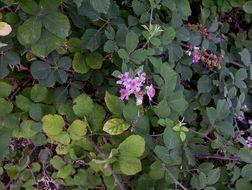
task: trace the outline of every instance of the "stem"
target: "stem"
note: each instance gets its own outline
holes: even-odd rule
[[[239,161],[237,162],[241,161],[240,157],[237,156],[225,157],[218,154],[213,155],[201,154],[200,155],[196,155],[197,158],[200,159],[214,159],[218,160],[233,161]]]
[[[108,168],[112,175],[117,185],[119,186],[120,190],[126,190],[126,188],[125,188],[123,183],[120,180],[116,173],[114,172],[112,167],[111,164],[108,164]],[[104,159],[108,158],[107,157],[105,153],[95,144],[91,138],[87,138],[90,143],[93,147],[97,153],[101,154],[101,157]]]
[[[158,161],[162,163],[162,167],[173,181],[175,184],[176,185],[180,187],[182,188],[180,189],[187,190],[188,190],[183,184],[179,182],[169,169],[165,166],[167,165],[153,153],[151,151],[151,155]]]

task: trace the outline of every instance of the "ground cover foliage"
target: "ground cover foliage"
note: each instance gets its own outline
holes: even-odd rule
[[[69,189],[78,190],[83,189],[134,190],[203,189],[207,190],[222,189],[252,190],[252,130],[251,126],[252,122],[252,61],[251,57],[252,45],[252,0],[83,0],[0,0],[0,160],[0,189],[24,190],[43,189]]]

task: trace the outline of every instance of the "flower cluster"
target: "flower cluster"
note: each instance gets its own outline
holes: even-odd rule
[[[146,73],[141,71],[139,71],[135,77],[131,77],[129,73],[130,72],[121,73],[123,74],[119,75],[119,79],[116,83],[121,85],[124,87],[120,89],[120,99],[123,100],[128,100],[130,95],[135,95],[136,99],[136,105],[141,105],[143,102],[143,98],[146,93],[148,97],[151,102],[152,100],[155,95],[155,90],[152,84],[148,85],[145,85],[146,81]]]
[[[201,60],[210,70],[215,70],[220,68],[220,66],[219,62],[222,60],[222,56],[220,55],[217,56],[217,55],[211,52],[210,51],[203,48],[201,50],[199,47],[195,46],[187,46],[187,51],[186,49],[185,54],[189,56],[193,56],[192,59],[192,63],[197,63]]]
[[[248,148],[252,148],[252,137],[250,136],[249,136],[246,141],[247,146]]]

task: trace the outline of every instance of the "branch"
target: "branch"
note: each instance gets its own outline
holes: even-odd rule
[[[112,167],[111,164],[108,164],[108,168],[112,175],[117,185],[119,186],[120,190],[126,190],[126,188],[125,188],[123,183],[120,180],[116,173],[114,172]],[[91,145],[92,145],[96,152],[100,154],[103,159],[106,159],[107,157],[105,153],[95,144],[91,138],[87,138]]]
[[[200,154],[195,156],[199,159],[213,159],[220,160],[231,161],[235,161],[239,162],[241,161],[240,157],[237,156],[225,157],[218,154],[212,155],[204,154]]]
[[[188,190],[183,184],[179,182],[169,169],[165,166],[167,165],[153,153],[151,151],[151,155],[158,161],[162,163],[162,167],[173,181],[175,184],[176,185],[180,187],[182,188],[180,189],[187,190]]]

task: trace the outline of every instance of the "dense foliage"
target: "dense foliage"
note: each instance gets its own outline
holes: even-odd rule
[[[252,190],[252,107],[252,0],[246,0],[14,0],[0,0],[0,160],[0,189],[25,190],[42,189],[71,189],[80,190],[84,189],[133,190],[203,189],[207,190],[222,189]]]

